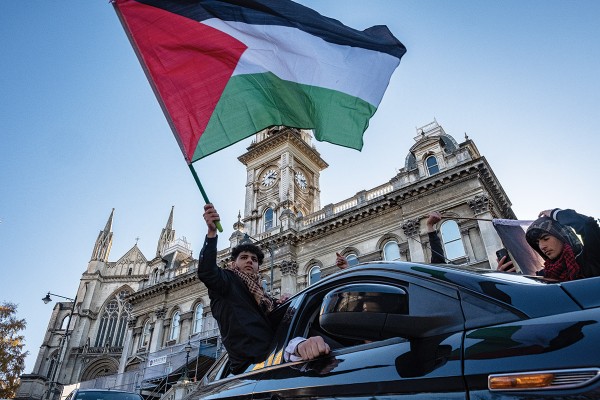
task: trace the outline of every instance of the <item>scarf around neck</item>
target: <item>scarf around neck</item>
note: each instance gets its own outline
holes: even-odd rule
[[[572,248],[568,243],[564,243],[563,250],[558,258],[554,260],[546,260],[544,266],[544,276],[548,278],[555,279],[562,281],[569,281],[581,278],[581,269],[575,258],[575,255]]]
[[[273,310],[275,303],[274,299],[265,292],[260,284],[260,278],[258,274],[249,274],[239,271],[237,268],[232,267],[228,268],[237,275],[242,281],[246,286],[256,301],[258,305],[263,311],[267,313]]]

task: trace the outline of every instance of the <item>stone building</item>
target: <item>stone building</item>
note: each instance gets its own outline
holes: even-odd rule
[[[430,261],[431,255],[425,224],[429,211],[440,210],[444,216],[440,231],[448,264],[495,267],[495,251],[503,246],[490,221],[494,218],[515,219],[510,201],[485,158],[469,138],[459,143],[435,121],[419,129],[398,173],[380,184],[334,204],[320,205],[320,174],[328,165],[313,145],[310,132],[286,127],[273,127],[260,132],[239,160],[246,168],[246,191],[243,217],[239,215],[228,243],[221,237],[218,261],[223,266],[230,262],[230,249],[245,240],[256,241],[265,251],[266,257],[260,271],[265,287],[275,293],[295,293],[336,270],[334,253],[341,252],[352,264],[377,260]],[[83,385],[119,387],[158,396],[183,375],[202,375],[221,348],[216,324],[211,314],[207,290],[196,278],[197,260],[192,257],[190,246],[184,239],[175,239],[172,209],[165,227],[159,237],[155,256],[148,260],[136,245],[116,262],[108,262],[113,213],[96,241],[91,260],[81,279],[75,303],[61,302],[56,304],[33,372],[23,376],[18,398],[47,398],[48,390],[56,382],[58,387],[79,382]],[[60,345],[67,332],[65,321],[72,312],[69,339]]]

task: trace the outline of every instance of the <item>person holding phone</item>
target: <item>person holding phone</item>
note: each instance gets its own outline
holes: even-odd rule
[[[544,268],[538,271],[538,275],[561,281],[567,281],[589,277],[600,276],[600,228],[594,218],[583,215],[569,209],[563,210],[557,208],[552,210],[544,210],[539,213],[539,218],[531,224],[526,233],[526,239],[528,243],[544,260]],[[515,270],[506,263],[500,262],[497,270],[510,272]],[[576,232],[582,240],[578,239]]]

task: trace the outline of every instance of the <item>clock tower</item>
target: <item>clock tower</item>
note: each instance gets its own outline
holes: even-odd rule
[[[258,238],[260,234],[268,232],[277,228],[283,211],[289,210],[297,217],[308,215],[320,209],[320,195],[319,178],[320,172],[328,166],[311,143],[312,136],[310,131],[278,126],[269,128],[257,133],[255,139],[244,154],[237,159],[246,166],[247,174],[244,219],[245,226],[249,235]]]

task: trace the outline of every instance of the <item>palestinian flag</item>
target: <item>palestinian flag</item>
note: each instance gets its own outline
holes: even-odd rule
[[[188,164],[237,142],[269,126],[280,125],[314,130],[315,139],[361,150],[363,143],[362,136],[379,104],[391,77],[406,49],[385,26],[376,26],[360,31],[345,26],[337,20],[325,17],[308,8],[288,0],[112,0],[117,12],[184,154]]]

